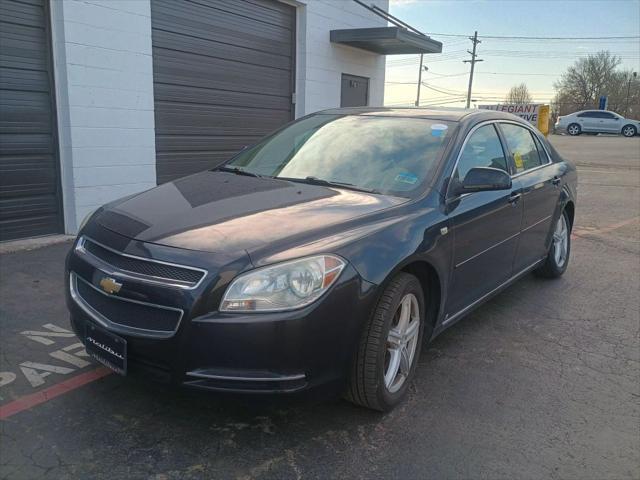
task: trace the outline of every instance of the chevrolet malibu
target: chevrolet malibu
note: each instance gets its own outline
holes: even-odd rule
[[[422,346],[482,303],[530,271],[549,279],[561,276],[568,266],[576,198],[576,171],[534,128],[511,114],[480,110],[381,109],[336,109],[310,115],[288,125],[214,169],[195,174],[103,206],[85,220],[66,262],[67,298],[73,328],[91,355],[120,374],[139,372],[167,382],[210,390],[252,393],[288,393],[329,387],[358,405],[387,412],[401,401],[414,375]]]

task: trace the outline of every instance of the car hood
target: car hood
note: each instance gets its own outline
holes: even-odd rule
[[[102,226],[121,235],[141,241],[194,250],[225,253],[244,251],[250,253],[266,246],[276,247],[278,243],[298,244],[320,238],[325,230],[328,235],[339,226],[354,219],[404,203],[408,199],[329,187],[311,185],[270,178],[258,178],[217,171],[207,171],[167,183],[137,195],[106,205],[93,219]]]

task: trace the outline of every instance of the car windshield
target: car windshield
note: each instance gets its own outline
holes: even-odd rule
[[[224,168],[248,174],[289,179],[311,183],[330,184],[340,187],[368,190],[378,193],[407,197],[416,195],[433,174],[454,127],[451,122],[414,118],[396,117],[317,114],[294,123],[234,157]]]

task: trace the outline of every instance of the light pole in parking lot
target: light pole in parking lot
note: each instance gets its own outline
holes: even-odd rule
[[[628,86],[626,100],[625,117],[629,115],[630,99],[630,88],[632,80],[632,79],[636,80],[635,79],[637,76],[637,72],[634,71],[629,77],[628,84]]]
[[[417,93],[415,104],[416,107],[420,106],[420,92],[422,80],[422,72],[424,71],[428,71],[428,67],[424,66],[423,63],[423,54],[421,54],[420,57],[419,74],[418,78]]]

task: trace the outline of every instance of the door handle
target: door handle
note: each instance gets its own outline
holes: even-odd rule
[[[513,206],[515,206],[518,202],[520,199],[522,195],[521,193],[512,193],[509,198],[508,202]]]
[[[552,179],[552,183],[554,186],[558,186],[561,182],[561,178],[557,176],[556,176]]]

